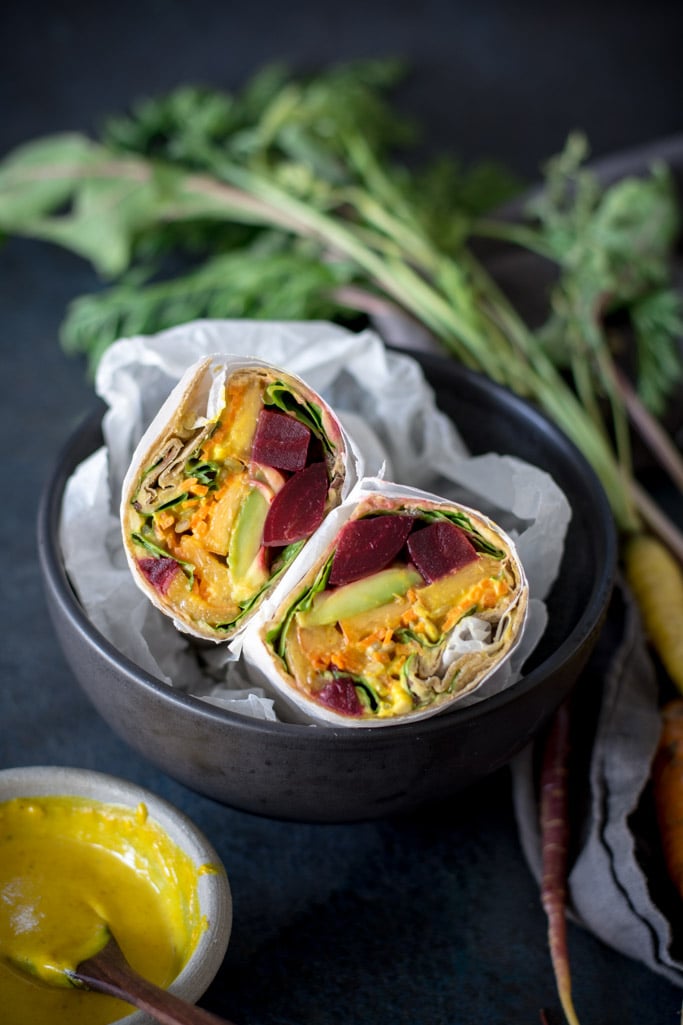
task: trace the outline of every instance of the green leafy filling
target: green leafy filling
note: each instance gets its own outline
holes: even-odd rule
[[[309,609],[316,595],[325,589],[331,568],[333,555],[330,555],[310,586],[290,605],[281,623],[277,624],[266,633],[266,641],[283,662],[287,666],[285,650],[286,637],[296,613],[300,611],[305,611]]]
[[[296,557],[306,542],[302,540],[291,544],[282,549],[268,579],[260,589],[251,597],[240,603],[241,613],[230,622],[217,625],[215,630],[229,630],[242,620],[255,606],[266,591],[270,589]]]
[[[185,476],[196,478],[199,484],[205,485],[211,490],[215,489],[218,485],[218,480],[221,468],[219,463],[215,461],[203,460],[197,457],[191,457],[186,465],[185,472]]]

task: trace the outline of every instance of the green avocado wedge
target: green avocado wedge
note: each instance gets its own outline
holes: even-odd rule
[[[389,602],[396,596],[402,596],[411,588],[424,583],[421,576],[413,567],[402,566],[388,568],[367,577],[316,595],[311,606],[308,610],[298,613],[297,621],[301,627],[320,626],[337,622],[370,610]]]
[[[257,559],[262,547],[263,528],[269,509],[269,503],[260,488],[254,486],[244,500],[239,511],[230,539],[228,553],[228,561],[236,590],[241,591],[240,584],[246,585],[249,594],[262,585],[267,580],[268,574],[265,564],[259,565]]]

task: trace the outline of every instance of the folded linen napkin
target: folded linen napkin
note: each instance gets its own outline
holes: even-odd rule
[[[645,646],[639,614],[627,587],[618,580],[601,637],[572,698],[572,752],[570,756],[570,871],[568,881],[568,916],[616,950],[642,962],[677,985],[683,986],[682,902],[667,879],[658,844],[649,782],[650,770],[660,731],[657,673]],[[531,871],[541,884],[541,841],[539,827],[538,773],[542,736],[518,755],[512,766],[514,804],[521,844]]]

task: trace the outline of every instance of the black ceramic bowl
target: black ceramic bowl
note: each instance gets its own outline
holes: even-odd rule
[[[137,667],[102,637],[85,616],[66,576],[57,539],[64,486],[78,463],[101,444],[100,415],[92,416],[69,441],[43,494],[38,525],[39,552],[49,608],[63,651],[78,681],[105,720],[131,746],[171,776],[202,793],[236,808],[283,819],[336,822],[370,819],[409,810],[439,800],[479,780],[508,762],[539,730],[573,686],[596,641],[611,593],[616,560],[616,538],[611,511],[597,478],[571,442],[531,406],[482,377],[463,370],[440,356],[418,357],[442,410],[453,417],[472,452],[499,451],[515,455],[548,471],[570,499],[572,514],[561,572],[548,601],[549,626],[527,666],[523,679],[506,691],[475,705],[415,723],[371,730],[316,727],[260,721],[219,709],[176,691]]]

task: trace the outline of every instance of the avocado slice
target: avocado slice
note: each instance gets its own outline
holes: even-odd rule
[[[263,529],[269,509],[269,502],[261,488],[252,486],[240,507],[230,538],[228,549],[228,562],[231,572],[235,600],[241,601],[249,597],[267,581],[268,575],[265,558],[259,558],[262,553],[262,545]]]
[[[411,588],[423,583],[421,575],[413,568],[406,566],[399,566],[386,569],[332,590],[324,591],[315,598],[310,609],[297,614],[297,622],[302,628],[329,624],[354,616],[390,602],[396,596],[402,596]]]

